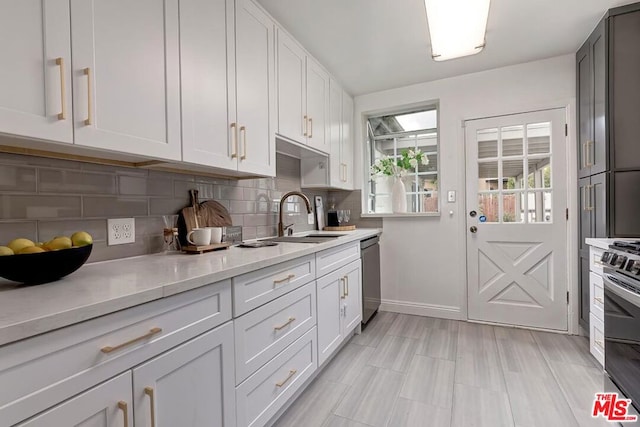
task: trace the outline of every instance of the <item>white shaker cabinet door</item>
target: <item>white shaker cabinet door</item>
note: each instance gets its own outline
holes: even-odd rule
[[[64,0],[7,0],[0,3],[0,55],[2,62],[0,69],[0,133],[9,134],[68,143],[73,142],[73,131],[71,117],[71,55],[69,2]]]
[[[344,167],[341,156],[341,149],[342,139],[341,135],[342,129],[342,90],[335,80],[331,79],[330,84],[329,109],[329,129],[330,151],[330,186],[336,188],[340,188],[344,186]]]
[[[147,362],[133,370],[133,394],[135,409],[135,426],[148,426],[231,427],[235,426],[234,347],[233,324],[229,322],[221,326],[171,350]]]
[[[120,427],[133,425],[133,411],[131,393],[132,380],[131,372],[128,371],[77,396],[25,422],[17,424],[16,427],[42,427],[65,426],[88,427]]]
[[[306,113],[306,55],[303,49],[283,31],[278,30],[278,48],[277,55],[278,77],[278,133],[297,142],[306,143],[308,124]]]
[[[354,100],[345,92],[343,92],[342,99],[342,110],[341,153],[340,157],[343,168],[343,184],[342,188],[349,190],[354,189],[354,154],[354,139],[353,135],[354,131]]]
[[[323,277],[317,280],[317,322],[318,344],[318,366],[322,365],[328,358],[339,346],[343,340],[341,323],[342,319],[341,306],[343,299],[343,289],[342,280],[338,270]]]
[[[250,0],[236,0],[236,25],[235,29],[236,59],[236,106],[238,130],[239,171],[259,175],[275,176],[275,40],[274,36],[275,26],[270,17]]]
[[[237,170],[237,128],[235,122],[235,95],[234,74],[228,74],[228,63],[234,63],[234,0],[180,0],[180,42],[182,125],[182,147],[183,161],[202,165]]]
[[[71,0],[73,66],[72,71],[73,82],[75,143],[79,145],[162,159],[181,160],[180,127],[179,23],[178,0]]]
[[[307,144],[326,153],[330,152],[328,129],[329,117],[329,75],[313,60],[307,56],[307,96],[308,134]]]
[[[345,336],[357,326],[361,323],[362,317],[362,307],[361,288],[362,284],[361,267],[361,260],[356,260],[342,269],[343,274],[344,298],[342,301],[342,317],[343,335]]]

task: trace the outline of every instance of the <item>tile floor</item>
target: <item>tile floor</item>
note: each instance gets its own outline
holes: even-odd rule
[[[354,337],[326,367],[310,386],[276,423],[275,427],[419,427],[478,426],[497,427],[506,426],[529,427],[612,426],[603,420],[590,418],[590,411],[595,392],[602,391],[603,371],[589,353],[586,338],[439,319],[380,312],[360,335]]]

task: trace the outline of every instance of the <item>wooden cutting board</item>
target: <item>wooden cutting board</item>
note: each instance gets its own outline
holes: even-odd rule
[[[201,223],[202,221],[201,227],[225,227],[232,226],[232,222],[231,217],[227,209],[220,203],[213,200],[209,200],[200,204],[200,210],[199,208]]]

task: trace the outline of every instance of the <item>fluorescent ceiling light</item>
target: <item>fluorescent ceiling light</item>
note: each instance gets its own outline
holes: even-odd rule
[[[490,0],[425,0],[429,31],[431,40],[432,56],[436,61],[441,61],[479,53],[485,45],[485,36],[489,10]]]

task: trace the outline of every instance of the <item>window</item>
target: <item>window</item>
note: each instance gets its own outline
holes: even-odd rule
[[[406,153],[422,153],[429,161],[418,162],[417,166],[402,170],[402,177],[407,193],[407,213],[439,214],[438,183],[439,153],[438,148],[438,115],[437,104],[419,109],[378,116],[372,116],[367,119],[367,137],[368,183],[366,190],[367,214],[392,214],[392,186],[396,178],[376,171],[375,165],[385,159],[391,159],[395,163]]]

